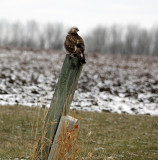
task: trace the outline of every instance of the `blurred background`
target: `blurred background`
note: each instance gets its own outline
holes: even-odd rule
[[[80,29],[79,33],[83,38],[86,44],[86,55],[87,63],[84,67],[79,83],[79,87],[76,93],[71,108],[93,111],[101,111],[136,114],[145,114],[158,115],[158,35],[158,1],[154,0],[113,0],[109,1],[105,0],[69,0],[65,1],[61,0],[13,0],[15,1],[6,0],[1,2],[0,9],[0,74],[0,105],[9,105],[20,104],[30,106],[34,105],[49,106],[65,55],[64,48],[64,42],[65,38],[71,26],[76,26]]]
[[[148,55],[158,55],[157,51],[158,47],[158,2],[155,0],[129,0],[131,1],[123,0],[113,0],[109,1],[105,0],[82,0],[78,1],[70,0],[65,1],[61,0],[56,1],[54,0],[41,0],[40,2],[37,0],[13,0],[15,1],[6,0],[1,2],[0,9],[0,46],[3,47],[31,48],[38,49],[63,49],[63,42],[68,30],[72,26],[77,26],[80,30],[79,34],[84,37],[86,44],[86,48],[88,52],[109,53],[131,54]]]

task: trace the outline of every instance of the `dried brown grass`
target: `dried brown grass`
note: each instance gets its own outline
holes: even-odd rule
[[[61,123],[59,130],[59,135],[57,139],[55,139],[56,146],[55,149],[54,156],[54,160],[67,160],[67,159],[71,160],[75,160],[79,158],[79,150],[78,146],[79,134],[79,121],[75,122],[73,126],[70,127],[69,121],[67,119],[66,121]],[[35,137],[32,139],[35,139],[33,147],[33,153],[31,157],[32,160],[36,160],[39,159],[43,160],[43,151],[46,145],[49,148],[51,148],[52,143],[52,139],[51,138],[49,139],[46,138],[46,132],[44,131],[45,119],[48,111],[47,108],[44,112],[42,122],[42,129],[39,128],[39,122],[41,117],[40,116],[40,112],[38,109],[36,112],[36,123],[35,128],[32,128],[32,133],[36,133],[34,135],[30,135]],[[37,155],[39,155],[37,152],[38,145],[40,137],[41,137],[40,143],[41,143],[39,151],[41,157],[37,158]],[[51,122],[51,125],[48,126],[51,126],[53,129],[54,122]],[[42,136],[39,134],[40,132],[42,135]],[[75,120],[75,115],[74,118]]]
[[[55,153],[55,160],[74,160],[78,159],[78,153],[79,149],[78,147],[79,133],[78,122],[74,123],[73,127],[71,128],[68,119],[66,122],[62,123],[61,127],[60,128],[60,133],[59,137],[57,141],[57,145]]]

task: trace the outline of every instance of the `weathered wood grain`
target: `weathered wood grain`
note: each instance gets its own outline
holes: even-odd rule
[[[58,125],[59,125],[60,119],[62,115],[67,115],[69,111],[70,105],[72,101],[73,96],[77,86],[78,81],[83,65],[80,63],[78,58],[76,57],[71,57],[71,56],[67,54],[65,58],[63,66],[61,72],[53,97],[48,113],[46,117],[44,128],[42,132],[41,138],[39,141],[38,146],[36,150],[35,157],[35,159],[43,160],[47,160],[51,147],[52,143],[56,133]]]

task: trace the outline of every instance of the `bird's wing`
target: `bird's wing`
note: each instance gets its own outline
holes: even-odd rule
[[[81,47],[83,50],[84,52],[85,48],[84,42],[82,38],[82,36],[81,38],[78,34],[77,39],[77,46]]]
[[[66,37],[65,42],[65,47],[68,52],[73,53],[74,53],[76,49],[75,50],[76,42],[76,38],[72,37],[74,36],[68,34]]]

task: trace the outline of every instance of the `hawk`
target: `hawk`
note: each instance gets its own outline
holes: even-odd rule
[[[79,58],[81,63],[86,63],[84,54],[85,48],[84,42],[82,38],[82,37],[79,36],[77,32],[80,30],[76,27],[72,27],[69,31],[67,37],[66,35],[65,43],[64,43],[66,51],[72,55]]]

